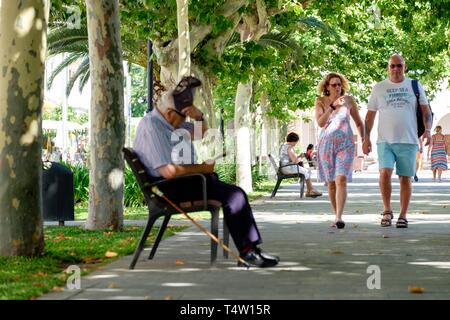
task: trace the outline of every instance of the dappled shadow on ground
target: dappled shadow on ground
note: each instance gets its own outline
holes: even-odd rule
[[[140,259],[136,270],[127,270],[128,259],[116,262],[103,272],[94,274],[85,279],[85,289],[72,298],[133,299],[348,299],[446,299],[450,296],[450,221],[439,223],[412,224],[409,229],[381,228],[375,223],[348,223],[344,230],[329,229],[327,222],[312,222],[284,223],[265,221],[261,227],[264,243],[262,247],[269,252],[280,256],[282,260],[278,267],[267,269],[239,268],[231,257],[227,260],[220,258],[215,266],[209,265],[209,239],[202,233],[192,228],[162,242],[154,261]],[[367,283],[374,267],[379,268],[381,289],[369,289]],[[425,293],[414,295],[408,291],[411,286],[425,288]]]
[[[164,241],[160,245],[154,260],[146,260],[148,249],[142,254],[135,270],[127,270],[131,257],[115,262],[104,269],[83,279],[81,291],[48,296],[54,298],[95,299],[448,299],[450,295],[450,215],[450,186],[432,184],[423,179],[422,184],[415,184],[409,217],[409,229],[383,228],[379,226],[382,208],[376,175],[367,177],[361,176],[348,186],[349,195],[344,216],[346,227],[340,231],[329,227],[334,218],[326,195],[315,199],[306,198],[300,199],[296,184],[283,187],[275,198],[264,197],[251,204],[263,239],[262,249],[282,257],[278,267],[268,269],[238,268],[232,256],[227,260],[220,258],[214,266],[209,265],[210,249],[210,239],[194,227]],[[393,192],[394,226],[398,213],[398,183],[393,183]],[[414,294],[409,291],[411,287],[423,288],[424,293]],[[379,289],[372,277],[378,271]],[[321,191],[326,191],[326,187],[317,185]]]

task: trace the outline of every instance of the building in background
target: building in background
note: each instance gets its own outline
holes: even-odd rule
[[[89,119],[89,115],[91,95],[91,87],[89,79],[80,93],[78,80],[74,85],[68,97],[66,95],[66,87],[69,80],[76,71],[81,61],[75,62],[71,64],[59,73],[52,82],[52,86],[48,89],[48,80],[51,74],[63,60],[64,56],[63,54],[47,58],[45,72],[45,81],[44,104],[43,112],[56,113],[60,112],[62,115],[62,119],[57,121],[47,120],[43,120],[43,127],[44,133],[48,132],[52,137],[53,146],[50,147],[51,151],[57,149],[62,155],[62,160],[66,161],[74,159],[74,154],[81,148],[79,144],[89,146],[89,137],[88,133],[90,126],[89,120],[85,123],[76,123],[68,120],[68,110],[70,106],[76,115],[85,114],[85,118]],[[126,134],[127,138],[126,141],[128,146],[132,140],[131,135],[133,133],[132,124],[136,125],[138,120],[132,121],[130,105],[131,97],[131,78],[128,71],[128,62],[124,61],[124,73],[126,85],[124,89],[124,111],[127,127]],[[44,147],[48,147],[48,143]]]

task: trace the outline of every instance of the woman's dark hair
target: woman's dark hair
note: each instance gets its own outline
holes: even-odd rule
[[[296,133],[292,132],[288,134],[286,138],[286,142],[297,142],[299,139],[299,137]]]
[[[314,148],[313,144],[308,144],[307,149],[308,150],[313,149]]]

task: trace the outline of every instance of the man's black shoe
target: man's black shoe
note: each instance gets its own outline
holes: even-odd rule
[[[263,258],[275,260],[278,262],[280,261],[280,258],[277,256],[271,255],[265,252],[261,249],[258,247],[256,247],[255,250],[258,254],[260,254]]]
[[[264,255],[264,256],[256,251],[257,250],[252,250],[241,256],[242,259],[247,262],[250,266],[254,266],[263,268],[268,267],[272,267],[278,264],[278,260],[273,257],[271,258],[267,258],[272,256],[265,254]],[[243,264],[239,262],[237,266],[243,266]]]

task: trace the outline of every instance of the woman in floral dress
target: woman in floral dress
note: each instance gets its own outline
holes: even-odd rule
[[[428,158],[430,155],[430,149],[431,151],[431,169],[433,173],[433,181],[436,181],[436,172],[438,177],[438,181],[441,182],[441,176],[443,171],[447,170],[447,153],[445,141],[445,137],[442,133],[442,127],[438,125],[435,129],[436,133],[432,136],[432,140],[430,145],[428,149]]]
[[[351,96],[345,94],[349,88],[348,82],[345,77],[337,73],[330,73],[321,81],[318,87],[318,91],[321,96],[316,99],[315,106],[315,115],[317,123],[322,129],[319,139],[317,155],[318,167],[318,173],[321,180],[326,182],[330,201],[335,216],[335,220],[331,227],[344,228],[345,224],[342,218],[347,196],[347,182],[351,182],[352,176],[352,165],[354,157],[354,146],[353,134],[350,123],[350,115],[353,119],[363,140],[364,134],[363,122],[360,117],[355,99]]]

